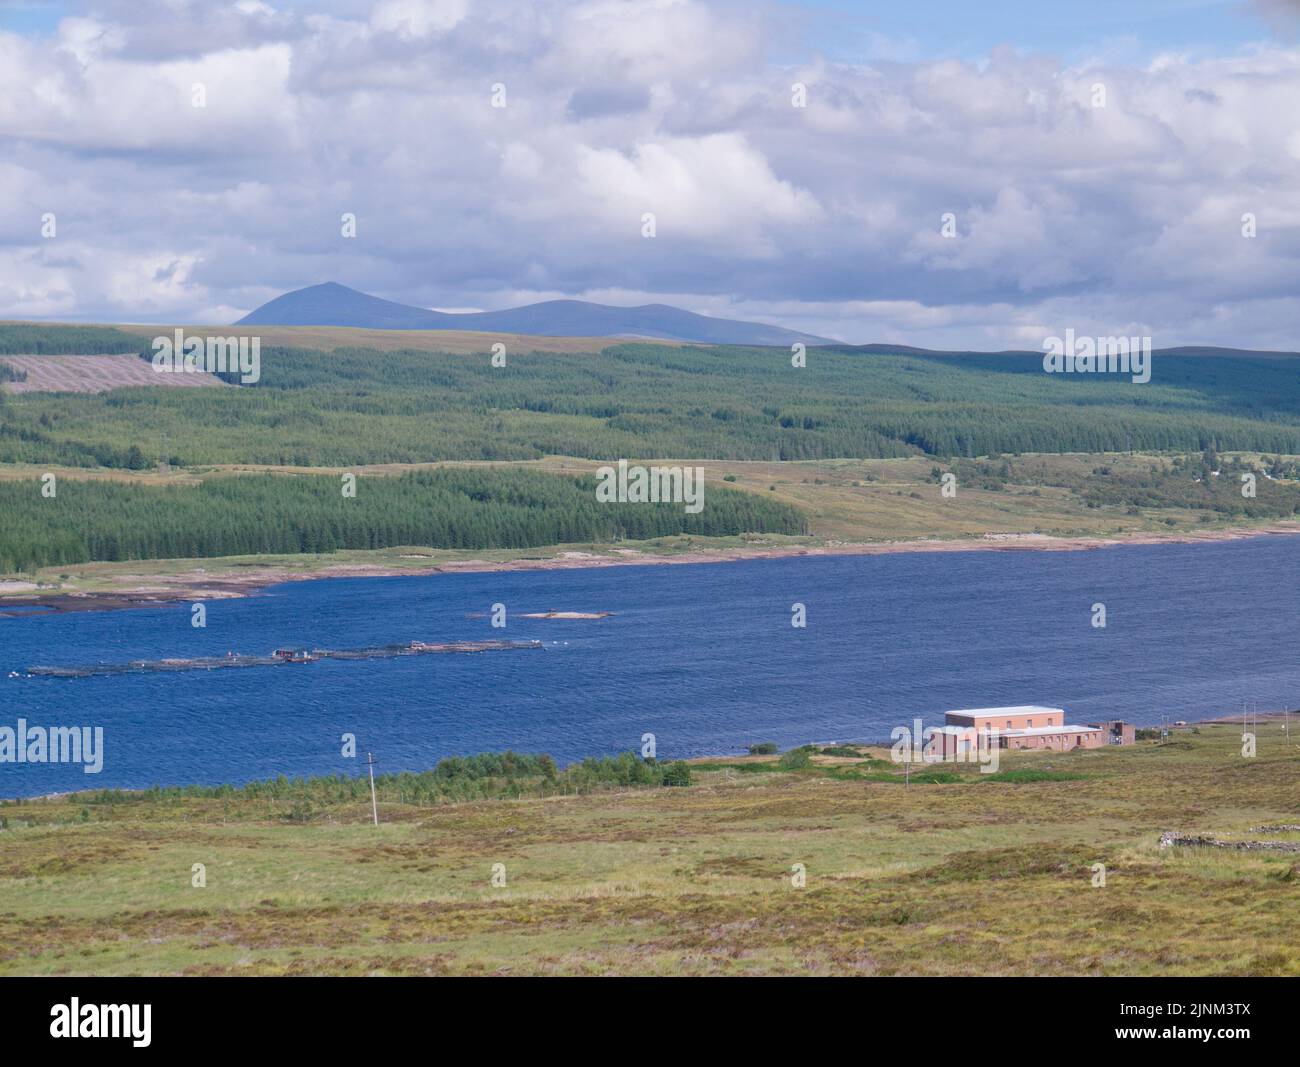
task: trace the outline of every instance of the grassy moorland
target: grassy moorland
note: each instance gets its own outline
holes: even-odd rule
[[[1261,726],[1258,756],[1242,758],[1238,728],[1223,726],[1177,731],[1170,742],[1070,753],[1011,753],[996,776],[950,765],[904,779],[881,754],[818,756],[805,768],[750,757],[694,764],[689,787],[667,788],[652,777],[620,786],[595,773],[584,790],[516,789],[520,798],[461,800],[418,788],[416,776],[380,780],[381,827],[372,827],[366,790],[347,783],[272,783],[249,790],[166,791],[11,802],[0,807],[0,974],[546,974],[864,974],[1300,975],[1300,855],[1158,847],[1167,829],[1230,839],[1298,840],[1296,833],[1255,828],[1300,822],[1300,745],[1287,747],[1279,723]],[[190,884],[196,862],[206,867],[206,887]],[[796,863],[807,870],[803,889],[791,884]],[[1092,886],[1097,862],[1106,867],[1105,887]],[[491,882],[495,864],[504,865],[505,885]]]

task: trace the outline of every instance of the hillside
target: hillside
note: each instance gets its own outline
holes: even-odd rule
[[[910,785],[880,751],[817,756],[802,770],[748,757],[694,763],[689,787],[670,787],[667,775],[591,761],[559,774],[527,759],[450,761],[433,773],[379,778],[380,827],[371,827],[369,795],[362,777],[261,783],[250,787],[90,794],[0,804],[0,974],[761,974],[892,975],[1300,975],[1300,912],[1294,907],[1297,853],[1160,847],[1160,834],[1172,829],[1230,840],[1297,840],[1283,826],[1298,822],[1294,786],[1300,754],[1272,721],[1260,725],[1259,756],[1243,761],[1239,727],[1178,730],[1170,741],[1068,753],[1009,753],[998,775],[949,765],[913,773]],[[191,886],[194,864],[204,864],[206,886]],[[804,887],[792,883],[796,863],[805,871]]]
[[[878,343],[848,345],[835,343],[826,346],[828,351],[874,355],[904,354],[909,355],[976,360],[984,358],[999,359],[1006,357],[1032,360],[1036,370],[1041,366],[1043,350],[1012,350],[992,351],[928,349],[905,345]],[[1173,346],[1153,349],[1152,359],[1194,356],[1216,358],[1263,358],[1300,359],[1300,353],[1293,351],[1256,350],[1213,346]]]
[[[0,324],[0,368],[27,381],[0,383],[0,480],[31,484],[3,492],[14,520],[0,550],[7,568],[50,568],[62,588],[73,582],[62,568],[91,560],[302,555],[315,568],[333,551],[381,552],[409,544],[440,552],[606,547],[620,537],[659,555],[679,551],[664,541],[695,536],[730,551],[741,534],[761,532],[811,545],[1013,534],[1102,537],[1215,531],[1229,523],[1272,527],[1300,515],[1300,380],[1295,356],[1206,352],[1160,356],[1148,385],[1102,375],[1045,375],[1035,354],[862,353],[810,348],[806,367],[793,367],[787,349],[638,342],[561,341],[565,351],[511,350],[504,366],[493,365],[482,334],[443,333],[459,351],[438,350],[435,331],[370,331],[325,327],[265,327],[258,383],[209,389],[116,388],[100,393],[35,391],[33,387],[74,389],[79,368],[104,387],[95,369],[105,360],[139,364],[148,328],[63,327]],[[752,505],[739,521],[658,525],[511,521],[511,536],[444,523],[436,528],[380,511],[387,489],[337,515],[321,503],[333,493],[287,482],[276,540],[225,527],[221,537],[202,533],[222,499],[236,512],[261,507],[259,481],[210,487],[236,473],[403,475],[415,468],[451,464],[515,464],[578,476],[618,457],[706,466],[711,496],[722,481],[795,512]],[[122,478],[120,489],[62,488],[57,508],[74,507],[57,538],[49,525],[57,509],[29,488],[49,471],[61,478]],[[945,473],[958,479],[955,498],[939,493]],[[118,356],[51,355],[69,351],[124,352]],[[1258,482],[1254,497],[1241,493],[1243,477]]]
[[[783,512],[754,505],[747,514],[770,531],[792,515],[808,527],[805,534],[703,535],[698,531],[634,540],[568,542],[527,548],[489,548],[468,513],[458,525],[469,548],[433,548],[429,544],[356,549],[338,547],[343,532],[354,545],[376,513],[372,505],[348,510],[287,506],[304,495],[296,485],[276,504],[285,523],[302,538],[291,554],[216,556],[51,566],[30,571],[19,581],[0,579],[0,613],[14,603],[65,610],[139,602],[243,595],[267,585],[299,578],[699,562],[811,553],[1026,549],[1077,550],[1119,543],[1216,540],[1262,531],[1297,533],[1300,498],[1300,456],[1284,462],[1286,480],[1261,479],[1259,497],[1246,502],[1234,490],[1232,472],[1274,462],[1259,456],[1222,456],[1229,477],[1195,482],[1182,457],[1029,454],[1000,461],[958,461],[938,465],[955,474],[962,489],[953,498],[942,497],[933,458],[785,462],[701,461],[711,507],[715,490],[734,487],[779,504]],[[153,524],[152,552],[219,551],[231,531],[193,538],[193,505],[213,493],[188,493],[165,516],[157,512],[158,488],[191,489],[244,477],[253,484],[222,488],[234,516],[257,503],[261,473],[271,470],[309,482],[342,469],[229,467],[131,471],[54,468],[67,507],[94,506],[98,515],[76,517],[81,538],[114,536],[118,555]],[[57,511],[38,509],[37,479],[51,468],[0,464],[0,499],[12,511],[11,532],[0,540],[0,558],[76,555],[76,539],[46,539],[40,529]],[[598,461],[553,457],[514,464],[448,464],[450,470],[519,468],[523,472],[590,475]],[[385,465],[355,470],[374,506],[393,495],[373,481],[436,468]],[[122,489],[112,496],[87,490],[82,483],[112,483]],[[636,525],[671,520],[686,529],[682,515],[638,517]],[[312,543],[329,551],[300,551]]]
[[[625,343],[587,354],[510,353],[504,366],[493,366],[486,345],[471,356],[416,349],[335,348],[331,351],[263,344],[258,384],[230,389],[125,389],[98,395],[0,393],[0,462],[125,467],[132,445],[154,464],[165,434],[172,465],[239,463],[309,466],[473,460],[528,460],[556,454],[602,459],[647,456],[750,460],[978,456],[1021,452],[1242,451],[1300,455],[1300,361],[1261,356],[1168,356],[1158,361],[1148,385],[1106,375],[1047,375],[1033,356],[861,355],[811,349],[806,368],[792,367],[787,349]]]
[[[265,325],[329,326],[399,330],[451,330],[561,337],[643,338],[718,344],[789,345],[799,341],[810,345],[835,343],[828,339],[765,324],[707,317],[663,304],[620,307],[575,300],[555,300],[499,311],[460,313],[441,312],[388,301],[332,282],[287,292],[256,309],[234,324],[240,326]]]

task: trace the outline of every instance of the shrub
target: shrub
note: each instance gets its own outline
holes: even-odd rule
[[[928,770],[910,775],[910,782],[921,784],[953,784],[962,782],[967,779],[961,773],[947,770]]]
[[[770,755],[778,753],[778,747],[776,743],[771,741],[748,745],[748,751],[750,755]]]
[[[785,770],[794,770],[805,769],[811,765],[812,750],[808,745],[786,751],[781,757],[778,764]]]

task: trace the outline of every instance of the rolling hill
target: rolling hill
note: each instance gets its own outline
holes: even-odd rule
[[[451,330],[561,337],[643,338],[716,344],[787,345],[799,342],[812,345],[835,344],[829,339],[765,324],[707,317],[663,304],[620,307],[575,300],[555,300],[498,311],[466,313],[439,312],[386,300],[331,282],[285,293],[254,310],[234,325],[334,326],[406,330]]]

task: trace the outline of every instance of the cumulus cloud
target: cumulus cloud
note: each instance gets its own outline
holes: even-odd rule
[[[444,33],[463,21],[468,11],[468,0],[383,0],[375,6],[370,18],[371,24],[379,30],[393,32],[410,37],[425,37],[435,33]]]
[[[857,65],[800,50],[791,12],[699,0],[389,0],[277,7],[274,0],[90,0],[46,33],[0,35],[0,318],[227,321],[282,291],[331,279],[419,306],[492,308],[559,296],[677,304],[706,313],[771,321],[850,340],[960,347],[1035,346],[1043,331],[1150,332],[1157,345],[1198,342],[1293,348],[1300,325],[1300,119],[1300,51],[1284,39],[1225,55],[1119,60],[1107,54],[1081,64],[1000,47],[980,62],[919,58],[919,49],[878,49]],[[1292,6],[1260,0],[1260,13],[1281,21]],[[356,214],[356,239],[341,236],[342,214]],[[641,236],[645,213],[656,216],[656,238]],[[45,215],[57,218],[57,237],[41,236]]]
[[[718,251],[749,251],[764,255],[777,255],[780,249],[773,231],[786,226],[816,226],[824,216],[812,194],[775,177],[767,160],[738,134],[720,133],[698,138],[672,138],[636,145],[628,155],[614,148],[593,149],[578,145],[580,189],[588,206],[602,217],[603,227],[635,229],[645,213],[655,215],[656,231],[661,218],[667,235],[706,240]]]

